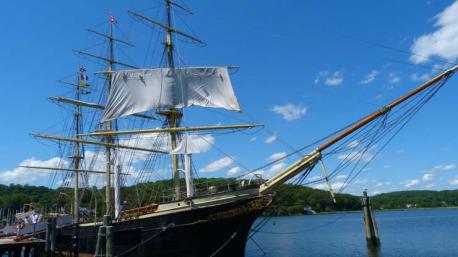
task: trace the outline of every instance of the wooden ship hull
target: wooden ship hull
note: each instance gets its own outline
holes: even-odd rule
[[[273,195],[255,196],[251,194],[242,195],[233,196],[235,194],[221,195],[212,199],[205,198],[196,201],[195,206],[188,205],[178,209],[164,206],[165,210],[161,213],[161,205],[157,211],[137,218],[112,223],[112,234],[113,256],[157,256],[161,257],[196,256],[222,256],[241,257],[245,256],[245,248],[250,229],[255,220],[272,201]],[[96,251],[97,236],[100,224],[83,224],[78,228],[79,240],[79,253],[83,255],[88,254],[93,255]],[[75,234],[74,230],[61,231],[60,237],[69,239]],[[167,203],[181,206],[183,202]],[[60,240],[60,244],[65,244],[65,240]]]

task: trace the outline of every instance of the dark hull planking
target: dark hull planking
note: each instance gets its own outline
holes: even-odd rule
[[[271,202],[272,196],[256,196],[246,199],[183,211],[116,223],[113,224],[113,256],[143,256],[166,257],[187,257],[218,256],[243,257],[245,253],[246,240],[251,226],[256,219]],[[79,253],[95,254],[98,226],[85,227],[81,226],[79,230]]]

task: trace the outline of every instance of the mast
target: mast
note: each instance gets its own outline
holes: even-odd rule
[[[74,186],[73,199],[74,203],[73,204],[73,213],[74,223],[79,223],[79,177],[80,161],[84,158],[80,154],[80,143],[75,141],[74,146],[74,152],[73,161],[74,167],[73,180]],[[74,114],[75,120],[75,133],[76,138],[79,138],[81,122],[81,111],[80,106],[75,106],[75,110]],[[77,101],[80,101],[81,93],[80,85],[81,81],[81,76],[83,75],[84,67],[81,67],[77,74],[76,97]]]
[[[165,0],[166,4],[166,11],[167,23],[166,36],[165,49],[167,52],[167,61],[168,67],[172,69],[172,73],[175,67],[173,54],[174,46],[172,38],[173,26],[172,28],[171,5],[171,0]],[[174,200],[180,200],[181,196],[180,187],[179,160],[178,155],[171,155],[172,167],[172,171],[174,190]],[[166,116],[168,121],[169,128],[175,128],[179,126],[179,122],[183,115],[181,111],[172,108],[169,111],[160,113]],[[171,149],[175,149],[177,146],[177,132],[170,132]]]
[[[105,151],[105,166],[106,170],[105,177],[105,196],[106,214],[109,215],[111,214],[111,166],[112,162],[111,151],[111,147],[106,146]],[[109,44],[108,68],[107,79],[108,84],[107,91],[110,92],[112,83],[111,79],[114,61],[113,63],[113,59],[114,52],[113,45],[113,29],[114,17],[110,15],[109,22],[109,36],[108,40]],[[105,126],[106,130],[112,130],[112,121],[106,121]],[[106,143],[113,144],[113,137],[109,135],[105,138]]]

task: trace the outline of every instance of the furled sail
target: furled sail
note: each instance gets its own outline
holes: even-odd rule
[[[189,68],[164,68],[132,70],[117,71],[112,74],[112,85],[104,113],[102,118],[102,122],[153,109],[172,108],[181,108],[193,106],[198,106],[214,108],[222,108],[234,111],[241,111],[233,90],[227,67],[191,67]]]

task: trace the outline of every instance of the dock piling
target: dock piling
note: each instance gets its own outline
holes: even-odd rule
[[[371,206],[370,199],[367,194],[367,190],[363,192],[362,204],[364,219],[365,226],[365,230],[367,245],[371,247],[376,247],[380,246],[380,241],[379,237],[378,230],[374,214],[373,214]]]
[[[47,257],[54,256],[54,254],[56,246],[55,242],[56,238],[56,230],[57,222],[55,217],[49,217],[47,220],[47,228],[45,237],[46,241],[45,246],[45,252]]]
[[[98,232],[96,247],[95,257],[111,257],[113,256],[112,241],[112,235],[111,216],[109,215],[105,215],[103,219],[103,225],[99,227]],[[102,246],[104,245],[105,247]]]

